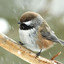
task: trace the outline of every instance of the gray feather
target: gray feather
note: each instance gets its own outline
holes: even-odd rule
[[[59,40],[62,45],[64,45],[64,41],[60,39]]]
[[[42,36],[49,40],[54,41],[54,42],[58,41],[58,39],[54,33],[53,32],[49,32],[45,31],[42,30]]]
[[[58,39],[54,32],[50,31],[52,32],[43,31],[42,29],[41,33],[42,31],[42,36],[45,38],[54,42],[60,43],[60,44],[64,45],[64,41],[60,39]]]

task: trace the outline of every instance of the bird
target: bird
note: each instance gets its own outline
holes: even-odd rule
[[[19,36],[21,41],[19,41],[19,42],[25,46],[27,48],[33,51],[37,52],[39,52],[35,54],[38,56],[40,56],[41,52],[45,51],[46,50],[54,45],[54,43],[61,43],[59,44],[64,45],[64,41],[60,39],[56,36],[54,31],[52,30],[48,24],[43,18],[40,14],[39,14],[35,12],[30,11],[23,13],[20,18],[20,21],[18,22],[19,26]],[[23,43],[21,43],[21,42],[22,42]]]

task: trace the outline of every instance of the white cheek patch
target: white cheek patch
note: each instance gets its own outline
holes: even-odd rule
[[[28,21],[26,22],[22,22],[27,25],[31,25],[32,21]]]

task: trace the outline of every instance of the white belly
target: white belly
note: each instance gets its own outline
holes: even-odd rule
[[[27,30],[20,30],[19,28],[19,34],[21,42],[25,44],[25,46],[31,50],[36,51],[40,51],[40,50],[37,44],[36,43],[36,42],[38,38],[37,39],[37,34],[35,29]]]

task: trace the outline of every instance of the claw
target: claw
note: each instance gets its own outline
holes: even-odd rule
[[[36,55],[36,57],[40,56],[42,50],[41,48],[40,53],[39,51]]]
[[[20,40],[19,43],[20,45],[24,45]]]

